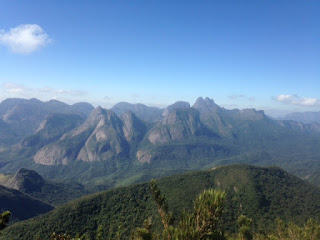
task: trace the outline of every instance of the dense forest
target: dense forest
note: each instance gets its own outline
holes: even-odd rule
[[[289,226],[304,226],[311,217],[316,221],[320,221],[320,190],[304,181],[277,168],[263,168],[246,165],[235,165],[216,168],[205,171],[194,172],[157,179],[157,185],[167,202],[168,212],[172,212],[174,226],[178,225],[184,210],[189,211],[193,208],[194,200],[205,190],[211,189],[220,190],[225,193],[224,210],[220,218],[219,225],[229,237],[240,232],[237,223],[239,216],[244,215],[251,220],[250,228],[252,233],[266,236],[274,232],[277,226],[275,219],[280,219]],[[26,221],[14,224],[5,229],[0,239],[20,239],[49,238],[53,232],[73,235],[80,234],[92,239],[96,237],[98,228],[102,239],[115,239],[120,230],[122,236],[128,238],[135,229],[142,226],[144,221],[152,216],[152,229],[157,235],[162,232],[162,221],[157,209],[157,204],[154,200],[149,182],[126,187],[122,187],[86,196],[57,207],[51,212]]]

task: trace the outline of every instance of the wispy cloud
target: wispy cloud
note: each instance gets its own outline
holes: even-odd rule
[[[43,87],[45,88],[37,89],[41,92],[46,93],[61,94],[75,96],[83,96],[87,94],[87,92],[79,90],[70,90],[56,89],[48,87]]]
[[[0,44],[9,48],[12,52],[26,55],[31,53],[47,45],[52,41],[47,34],[39,25],[35,24],[22,24],[7,31],[2,29],[0,32]]]
[[[51,98],[57,98],[60,96],[66,96],[79,97],[83,96],[87,94],[87,92],[79,90],[59,89],[52,88],[50,87],[36,88],[32,88],[24,86],[25,85],[18,84],[11,82],[6,82],[1,86],[4,91],[8,93],[14,94],[16,96],[20,96],[18,95],[24,96],[24,97],[29,95],[32,97],[34,97],[38,95],[45,95],[52,94]]]
[[[234,100],[238,99],[242,99],[250,101],[255,101],[255,97],[249,97],[245,95],[241,94],[234,94],[230,96],[229,97],[229,98]]]
[[[16,84],[11,82],[6,82],[8,83],[4,83],[2,87],[3,87],[4,91],[8,92],[9,93],[15,93],[19,94],[24,93],[28,90],[25,86]]]
[[[314,98],[309,98],[301,97],[297,95],[290,95],[282,94],[274,98],[276,101],[292,105],[309,106],[320,106],[320,99]]]

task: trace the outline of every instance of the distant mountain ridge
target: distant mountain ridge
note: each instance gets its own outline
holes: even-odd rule
[[[22,138],[35,133],[46,116],[50,114],[76,114],[86,118],[93,109],[93,106],[87,103],[78,103],[71,105],[66,104],[55,100],[51,100],[47,102],[43,102],[35,98],[29,99],[10,98],[5,100],[0,103],[0,121],[7,125],[3,127],[11,130],[12,134],[7,137],[10,143],[15,143],[19,142]],[[7,145],[6,141],[0,141],[0,145]]]
[[[288,120],[292,120],[304,123],[306,124],[311,123],[319,123],[320,125],[320,111],[318,112],[300,112],[292,113],[285,115],[282,119]]]
[[[159,108],[155,107],[149,107],[143,104],[134,104],[123,102],[119,102],[110,109],[115,112],[118,116],[120,116],[126,112],[129,111],[133,112],[137,117],[144,121],[151,122],[155,122],[161,119],[162,117],[163,110]]]

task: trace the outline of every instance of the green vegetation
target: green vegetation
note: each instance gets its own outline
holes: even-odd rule
[[[0,214],[0,233],[1,235],[1,230],[2,230],[7,227],[7,225],[10,219],[11,213],[8,211],[6,211]]]
[[[193,200],[207,189],[213,189],[225,191],[226,195],[223,219],[221,227],[231,236],[239,231],[240,226],[237,225],[238,217],[242,214],[252,219],[250,228],[253,233],[268,236],[276,226],[274,220],[278,217],[287,223],[292,222],[301,226],[310,218],[320,221],[320,190],[294,176],[289,174],[278,168],[263,168],[244,165],[234,165],[221,167],[207,171],[200,171],[158,179],[157,183],[168,204],[168,209],[167,213],[172,212],[173,219],[172,226],[178,226],[184,209],[194,209]],[[152,218],[152,232],[162,233],[162,224],[161,217],[157,211],[157,205],[153,200],[149,184],[145,183],[126,187],[122,187],[83,197],[61,206],[46,214],[23,222],[13,224],[3,231],[3,239],[21,239],[26,240],[38,237],[48,239],[54,230],[57,233],[66,233],[71,235],[84,234],[92,240],[97,236],[97,229],[101,229],[101,239],[115,239],[119,232],[124,236],[130,236],[132,230],[140,227],[145,219]],[[189,217],[192,211],[184,215]],[[145,226],[149,224],[147,219]]]
[[[12,213],[12,222],[24,220],[42,214],[50,211],[54,208],[48,204],[29,196],[29,195],[25,194],[13,189],[10,189],[0,185],[0,212],[9,211]]]
[[[220,240],[225,239],[225,236],[223,232],[219,227],[219,223],[224,209],[225,199],[225,193],[220,191],[216,191],[212,189],[204,190],[203,193],[198,196],[194,202],[193,211],[188,212],[184,211],[180,221],[176,226],[173,225],[172,214],[168,212],[168,208],[165,197],[161,193],[154,179],[151,183],[151,190],[154,201],[157,203],[157,207],[164,229],[162,233],[162,237],[156,234],[151,234],[151,219],[146,220],[144,224],[144,228],[139,228],[133,232],[132,237],[135,240],[168,239],[194,240],[207,239],[215,239]]]

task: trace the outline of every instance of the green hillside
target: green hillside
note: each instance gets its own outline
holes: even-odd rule
[[[51,211],[53,207],[43,202],[23,193],[17,190],[11,189],[5,187],[0,185],[0,213],[9,210],[12,214],[11,221],[15,222],[16,221],[28,219],[41,214]]]
[[[210,188],[217,188],[225,190],[227,194],[227,202],[226,211],[223,217],[223,224],[230,233],[236,231],[236,220],[241,213],[253,218],[254,232],[263,232],[268,231],[273,227],[275,218],[279,217],[286,221],[292,221],[298,224],[302,224],[310,217],[320,221],[320,190],[306,182],[277,168],[263,168],[244,165],[234,165],[216,168],[206,171],[195,172],[163,178],[158,181],[159,187],[168,200],[169,209],[176,216],[181,214],[183,208],[190,209],[195,198],[202,190]],[[124,235],[128,236],[131,230],[141,225],[148,216],[152,216],[156,231],[160,229],[160,221],[155,204],[151,197],[149,183],[144,183],[127,187],[123,187],[83,197],[61,206],[49,213],[26,221],[14,224],[6,229],[0,239],[34,239],[39,236],[45,239],[53,232],[66,232],[73,235],[77,233],[87,233],[93,238],[98,227],[102,225],[104,237],[110,237],[117,231],[120,224]]]
[[[14,189],[33,197],[39,200],[43,201],[52,205],[59,205],[88,194],[89,194],[89,191],[85,189],[83,185],[75,182],[57,181],[51,181],[45,180],[35,171],[22,168],[13,176],[5,175],[0,175],[0,184],[11,189]]]

